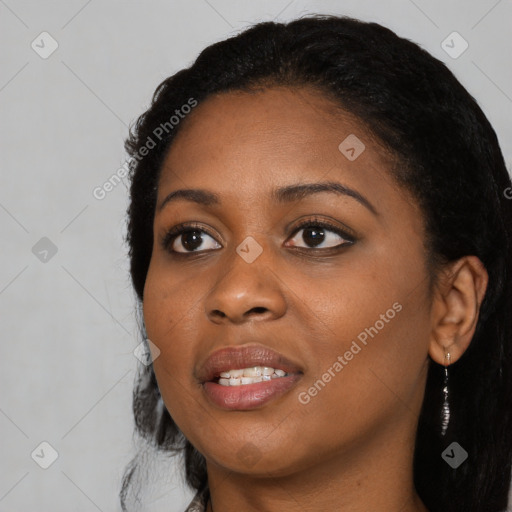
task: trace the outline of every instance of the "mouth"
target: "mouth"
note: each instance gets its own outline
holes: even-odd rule
[[[206,361],[200,370],[198,376],[206,396],[214,405],[223,409],[234,410],[246,410],[258,408],[286,394],[300,379],[303,373],[301,368],[281,354],[261,345],[245,345],[247,346],[228,347],[214,352]]]

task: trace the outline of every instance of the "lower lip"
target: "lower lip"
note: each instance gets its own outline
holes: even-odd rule
[[[213,403],[221,408],[229,410],[249,410],[258,408],[267,403],[280,397],[286,393],[294,386],[301,376],[300,374],[293,374],[291,375],[257,383],[235,386],[225,386],[212,382],[204,382],[203,387],[208,397]]]

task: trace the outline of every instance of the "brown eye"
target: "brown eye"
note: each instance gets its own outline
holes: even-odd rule
[[[324,242],[326,238],[326,234],[323,228],[309,227],[302,230],[303,231],[302,238],[305,243],[311,246],[317,246]]]
[[[316,224],[310,223],[301,227],[295,232],[295,236],[291,239],[293,247],[300,247],[324,249],[339,247],[353,243],[353,239],[344,234],[339,230],[333,227],[327,227],[321,224]],[[301,243],[306,245],[298,245]]]
[[[163,242],[163,245],[166,250],[177,253],[184,253],[201,252],[204,250],[216,249],[221,247],[213,237],[201,229],[182,226],[170,231],[166,236]]]

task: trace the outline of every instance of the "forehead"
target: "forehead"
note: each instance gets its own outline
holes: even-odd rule
[[[373,137],[367,127],[356,117],[345,112],[317,91],[305,88],[299,89],[277,87],[253,92],[227,92],[210,97],[198,105],[184,121],[170,148],[162,169],[160,186],[208,184],[216,188],[227,185],[254,191],[262,189],[264,183],[289,184],[290,179],[310,181],[324,176],[349,178],[361,186],[366,186],[364,176],[372,175],[374,183],[391,165],[390,156]],[[356,159],[350,160],[339,148],[347,139],[350,147],[356,145]]]

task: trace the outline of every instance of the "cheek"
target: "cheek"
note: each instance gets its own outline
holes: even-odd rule
[[[195,341],[197,337],[197,323],[194,319],[200,306],[198,299],[201,295],[200,291],[195,289],[190,280],[188,286],[178,283],[169,272],[161,272],[157,265],[152,265],[149,269],[144,290],[143,313],[147,337],[158,347],[160,353],[154,362],[154,369],[165,403],[169,409],[173,403],[178,403],[184,387],[189,388],[193,381],[191,373],[191,362],[195,357],[193,350],[196,345]]]
[[[390,417],[415,409],[422,392],[423,379],[426,375],[429,334],[429,304],[426,279],[420,254],[408,259],[397,254],[394,258],[373,260],[373,267],[368,259],[364,268],[351,268],[350,274],[335,276],[332,280],[320,279],[314,287],[308,287],[303,296],[305,306],[299,314],[308,333],[313,334],[307,346],[308,373],[297,392],[297,400],[309,418],[310,435],[319,429],[334,442],[341,431],[354,435]],[[329,430],[324,427],[336,420],[336,427]]]
[[[182,276],[165,268],[165,262],[161,263],[159,258],[154,258],[149,268],[144,289],[143,312],[146,329],[149,338],[155,341],[159,340],[162,346],[157,344],[162,351],[169,349],[173,346],[170,342],[178,336],[182,335],[184,331],[191,330],[192,319],[200,306],[200,298],[204,292],[197,287],[197,281],[193,279],[184,280]]]
[[[194,346],[194,336],[197,337],[197,329],[193,329],[194,323],[192,318],[194,304],[197,300],[197,295],[190,294],[183,288],[176,290],[172,281],[161,278],[154,273],[149,273],[146,283],[143,307],[144,320],[148,338],[160,349],[160,354],[153,362],[153,367],[161,395],[166,408],[178,427],[187,434],[188,439],[198,443],[201,436],[197,439],[197,427],[190,428],[190,425],[198,425],[202,423],[200,414],[203,409],[191,407],[197,400],[198,383],[193,379],[190,362],[195,359]]]
[[[313,436],[321,432],[327,444],[339,445],[368,435],[380,426],[408,415],[419,407],[423,394],[427,365],[428,317],[420,312],[414,300],[403,304],[384,299],[380,308],[372,304],[367,307],[364,314],[360,314],[359,303],[354,303],[351,308],[347,308],[331,322],[331,345],[326,343],[315,347],[316,359],[310,358],[314,362],[305,383],[297,390],[297,400],[309,421],[303,423],[306,431],[301,434]]]

